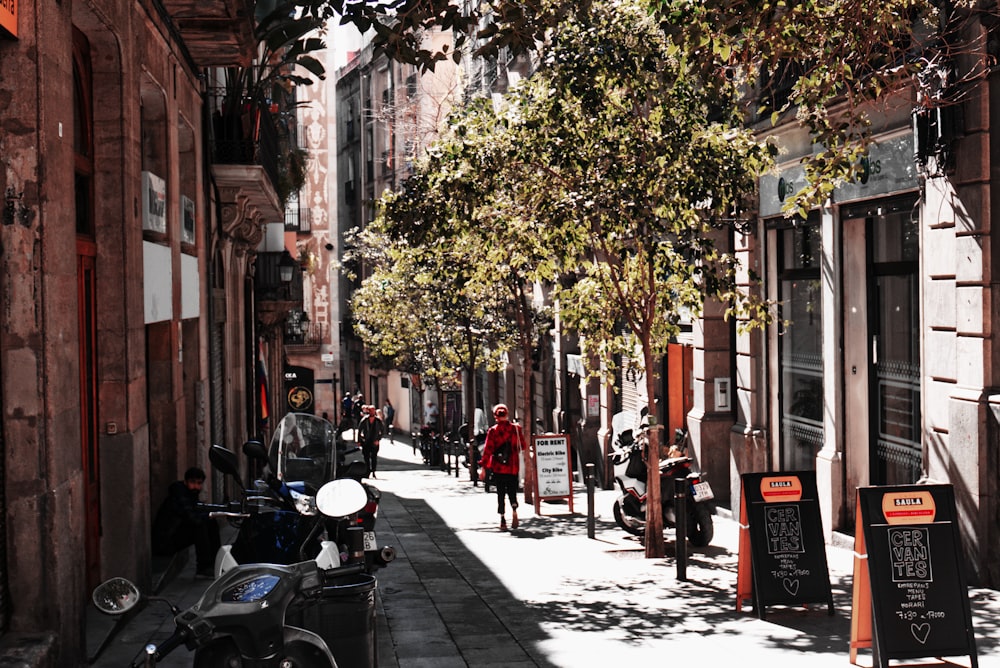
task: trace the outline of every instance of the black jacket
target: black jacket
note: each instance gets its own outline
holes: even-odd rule
[[[199,492],[188,488],[184,481],[176,481],[169,486],[167,496],[158,510],[153,523],[152,536],[152,546],[155,554],[169,554],[172,550],[173,538],[180,530],[197,526],[204,523],[208,518],[207,512],[198,508]]]

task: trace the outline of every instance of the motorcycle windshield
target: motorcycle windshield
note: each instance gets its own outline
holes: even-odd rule
[[[278,479],[287,484],[298,482],[304,483],[308,491],[313,494],[325,483],[334,479],[336,472],[334,425],[328,421],[310,414],[300,413],[289,413],[277,424],[271,443],[269,454],[270,464]]]

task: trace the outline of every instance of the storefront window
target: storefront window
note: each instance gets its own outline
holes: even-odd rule
[[[812,470],[815,466],[815,457],[823,444],[822,409],[823,405],[822,322],[820,275],[821,242],[818,217],[812,218],[778,230],[780,327],[779,345],[781,464],[782,470]]]

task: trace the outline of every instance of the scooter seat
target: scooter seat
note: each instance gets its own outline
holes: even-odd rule
[[[693,461],[691,457],[687,456],[680,457],[675,457],[661,460],[658,467],[662,470],[684,463]]]

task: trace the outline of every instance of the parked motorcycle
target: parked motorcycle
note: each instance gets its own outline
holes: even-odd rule
[[[614,502],[613,514],[619,526],[632,535],[641,536],[645,534],[646,516],[647,469],[644,455],[648,442],[646,425],[641,426],[637,438],[633,433],[635,414],[626,410],[612,417],[613,449],[609,456],[614,467],[614,476],[622,494]],[[687,526],[687,538],[693,546],[704,547],[710,543],[714,535],[712,500],[714,496],[707,480],[692,468],[692,458],[686,455],[687,431],[679,428],[675,433],[675,441],[670,450],[670,456],[659,462],[662,513],[665,527],[675,527],[677,522],[675,503],[675,480],[683,478],[688,481],[686,502]]]
[[[430,425],[425,425],[420,428],[419,437],[420,448],[424,464],[433,467],[443,467],[444,461],[442,443],[442,436],[438,433],[437,429]]]
[[[253,666],[261,668],[304,666],[316,668],[337,668],[333,650],[326,639],[336,638],[337,628],[308,628],[292,624],[291,619],[306,619],[302,612],[322,603],[325,587],[335,587],[346,578],[363,573],[363,563],[325,568],[314,559],[292,564],[253,564],[236,566],[211,583],[194,606],[182,612],[171,604],[175,625],[172,635],[159,645],[147,645],[143,655],[131,664],[132,668],[153,666],[182,644],[194,653],[194,668],[227,668],[233,666]],[[316,495],[316,506],[326,516],[341,517],[356,513],[368,498],[356,481],[337,480],[323,486]],[[123,615],[144,600],[135,584],[123,578],[113,578],[98,586],[92,596],[95,606],[107,615]]]
[[[322,564],[331,566],[356,557],[361,551],[370,569],[383,552],[392,552],[392,548],[377,548],[374,527],[380,496],[378,489],[360,482],[368,471],[359,450],[355,458],[350,456],[350,447],[337,451],[333,425],[324,419],[309,414],[289,413],[278,423],[268,451],[258,441],[248,441],[242,450],[250,459],[264,465],[264,474],[249,491],[243,486],[235,454],[222,446],[213,446],[208,454],[213,467],[236,480],[244,496],[234,508],[216,509],[211,514],[215,517],[225,517],[239,527],[232,545],[222,545],[216,559],[215,572],[217,578],[240,563],[292,564],[307,559],[318,559]],[[354,479],[366,493],[366,502],[362,508],[346,517],[331,519],[317,512],[315,501],[316,489],[335,477]],[[360,530],[361,543],[359,547],[351,528]]]

